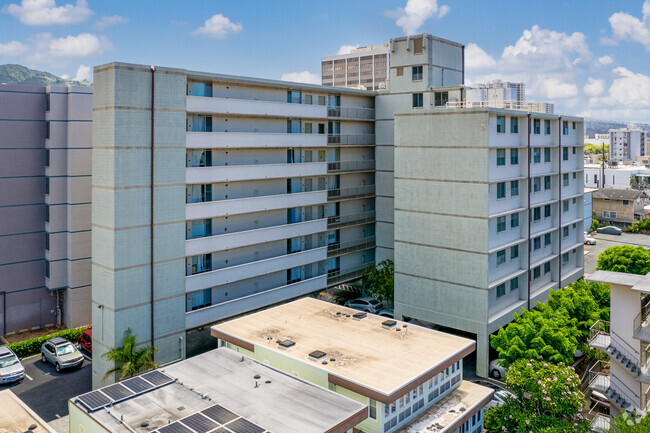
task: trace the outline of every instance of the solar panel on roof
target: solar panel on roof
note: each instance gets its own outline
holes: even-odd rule
[[[228,422],[238,418],[238,415],[221,406],[217,404],[200,412],[221,424],[225,424]]]
[[[115,401],[121,400],[130,396],[134,394],[131,390],[123,386],[119,383],[100,389],[102,392]]]
[[[213,433],[232,433],[232,431],[224,427],[220,427],[220,428],[212,432]]]
[[[83,404],[89,411],[93,411],[102,407],[106,406],[111,403],[111,399],[102,393],[98,390],[81,395],[76,400]]]
[[[235,433],[261,433],[265,432],[265,429],[260,427],[244,418],[239,418],[227,424],[226,427],[231,430]]]
[[[154,387],[151,384],[139,377],[135,377],[120,383],[125,386],[131,390],[135,393],[140,393],[148,390]]]
[[[198,433],[205,433],[220,426],[219,424],[205,416],[200,413],[196,413],[179,421],[185,425],[189,427],[193,430]]]
[[[178,422],[174,422],[158,429],[158,433],[193,433],[191,429]]]
[[[160,386],[173,381],[173,379],[159,371],[152,371],[143,375],[139,376],[151,383],[155,386]]]

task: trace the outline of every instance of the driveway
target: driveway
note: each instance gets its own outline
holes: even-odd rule
[[[597,241],[597,245],[585,245],[584,268],[585,276],[591,275],[596,270],[598,255],[601,253],[607,248],[614,246],[621,245],[642,246],[650,248],[650,235],[627,233],[625,232],[620,235],[612,235],[596,233],[592,235]]]
[[[9,388],[28,406],[41,417],[44,421],[48,422],[68,415],[67,403],[70,398],[92,390],[92,363],[89,357],[84,354],[86,358],[81,368],[67,370],[57,373],[54,366],[49,363],[45,364],[40,360],[40,355],[23,359],[22,363],[26,371],[26,378],[18,384],[0,386],[0,390]]]

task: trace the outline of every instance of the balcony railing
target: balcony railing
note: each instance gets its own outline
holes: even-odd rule
[[[494,108],[532,112],[537,112],[546,113],[546,107],[544,104],[534,103],[522,103],[515,100],[489,100],[485,101],[448,101],[442,108],[452,109],[463,108]]]
[[[336,172],[357,171],[370,171],[375,169],[375,160],[361,160],[357,161],[343,161],[329,162],[327,169],[328,173]]]
[[[376,238],[375,236],[372,236],[341,243],[341,242],[332,243],[328,245],[328,255],[329,257],[348,253],[356,251],[360,251],[366,249],[371,248],[375,246]]]
[[[610,329],[610,323],[608,322],[599,320],[591,326],[590,331],[590,336],[588,342],[588,346],[602,351],[606,351],[611,344]]]
[[[328,135],[327,142],[329,144],[344,146],[371,145],[375,144],[375,134],[345,134],[343,135]]]
[[[591,428],[593,432],[599,433],[603,433],[609,430],[610,426],[610,418],[609,414],[610,412],[609,407],[602,403],[598,402],[590,409],[590,411],[586,414],[586,418],[590,421]]]
[[[375,109],[369,108],[345,107],[329,107],[327,116],[333,118],[351,119],[364,120],[375,120]]]
[[[634,330],[634,338],[638,339],[643,341],[650,342],[650,308],[642,308],[642,310],[635,318],[633,322]]]
[[[331,229],[344,227],[368,223],[376,221],[375,220],[376,213],[373,209],[373,211],[364,212],[346,215],[338,216],[328,216],[328,228]]]
[[[369,186],[354,187],[338,189],[334,189],[328,190],[328,199],[332,200],[341,199],[361,198],[366,197],[370,197],[375,195],[375,185],[367,185]]]
[[[375,262],[371,262],[367,263],[364,263],[351,267],[344,269],[335,269],[328,271],[328,286],[336,284],[362,276],[366,268],[375,266]]]

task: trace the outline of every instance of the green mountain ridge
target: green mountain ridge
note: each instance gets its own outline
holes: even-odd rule
[[[44,86],[92,86],[92,83],[84,80],[82,82],[60,78],[48,72],[34,70],[18,64],[5,64],[0,66],[0,84],[14,84],[21,85]]]

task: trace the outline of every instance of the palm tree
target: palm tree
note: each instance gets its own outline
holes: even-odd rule
[[[132,377],[143,371],[149,370],[159,367],[154,361],[153,356],[157,349],[152,346],[147,346],[136,349],[136,337],[132,332],[130,327],[124,333],[123,346],[113,349],[101,356],[115,363],[115,367],[109,370],[104,376],[104,380],[114,373],[121,373],[120,380]]]

